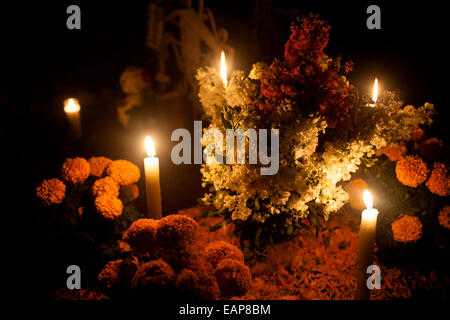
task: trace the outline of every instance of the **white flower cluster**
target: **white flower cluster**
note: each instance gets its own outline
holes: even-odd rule
[[[233,220],[251,220],[263,222],[272,215],[289,215],[290,219],[286,219],[288,226],[293,220],[307,217],[312,206],[323,208],[320,211],[325,219],[338,210],[348,201],[348,195],[339,183],[351,180],[351,175],[361,166],[363,158],[370,158],[386,144],[406,139],[412,129],[420,124],[429,125],[434,111],[433,106],[429,104],[417,109],[411,106],[402,107],[402,103],[395,94],[386,91],[376,107],[358,106],[351,111],[351,122],[347,132],[326,136],[327,125],[322,116],[315,114],[296,118],[289,115],[265,126],[280,129],[280,170],[275,176],[260,175],[259,166],[247,164],[203,164],[201,171],[203,178],[203,186],[210,188],[203,200],[207,203],[212,204],[222,213],[230,214]],[[234,72],[228,86],[224,87],[218,74],[212,69],[200,69],[197,76],[200,86],[199,95],[205,114],[211,119],[211,126],[224,131],[220,116],[227,108],[239,106],[240,127],[244,130],[251,128],[260,129],[256,120],[258,115],[249,98],[252,94],[254,80],[259,79],[266,66],[257,63],[247,78],[242,71]]]

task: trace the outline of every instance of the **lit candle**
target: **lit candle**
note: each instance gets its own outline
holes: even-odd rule
[[[355,299],[360,300],[368,300],[370,297],[370,293],[366,282],[368,278],[367,269],[368,266],[372,265],[373,261],[373,253],[375,241],[376,227],[378,211],[372,207],[373,203],[369,190],[364,190],[363,197],[367,208],[362,213],[361,222],[359,234],[356,265],[357,279],[357,289]]]
[[[227,69],[225,57],[224,51],[222,49],[221,54],[220,71],[220,76],[224,84],[225,89],[227,86]]]
[[[145,139],[145,146],[148,156],[148,157],[144,159],[145,178],[147,201],[148,218],[158,219],[162,218],[161,193],[160,185],[159,168],[159,159],[154,155],[156,154],[154,144],[151,138],[148,135]]]
[[[75,138],[80,138],[82,134],[81,122],[80,115],[80,105],[77,99],[71,98],[69,98],[64,101],[64,110],[72,132]]]
[[[378,95],[378,81],[376,77],[375,79],[372,95],[372,102],[374,102],[368,105],[371,107],[375,107],[376,105],[376,103]]]

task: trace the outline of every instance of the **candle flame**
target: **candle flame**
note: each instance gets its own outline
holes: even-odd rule
[[[227,86],[227,67],[226,65],[225,54],[223,50],[221,52],[220,72],[220,77],[221,77],[225,87]]]
[[[373,201],[370,192],[368,190],[364,190],[363,194],[363,198],[366,206],[369,210],[372,209],[373,205]]]
[[[64,101],[64,111],[68,113],[80,112],[80,106],[78,100],[73,98],[69,98]]]
[[[156,153],[153,141],[149,136],[146,136],[145,141],[145,145],[146,151],[148,155],[148,157],[153,157],[157,154]]]
[[[375,80],[374,84],[372,98],[374,106],[377,100],[378,94],[378,81],[376,77]]]

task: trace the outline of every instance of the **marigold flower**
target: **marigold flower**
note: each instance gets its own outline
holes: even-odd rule
[[[131,162],[126,160],[115,160],[117,161],[112,161],[106,169],[107,175],[114,179],[120,185],[127,185],[135,183],[139,180],[140,176],[140,171],[138,167]]]
[[[346,188],[346,191],[349,195],[349,202],[350,206],[354,209],[361,210],[366,208],[363,197],[363,191],[367,189],[368,189],[368,185],[363,179],[360,178],[351,180]]]
[[[104,157],[91,157],[88,161],[90,165],[90,175],[96,176],[101,178],[105,170],[112,161],[111,159]]]
[[[434,164],[433,169],[429,178],[426,185],[431,192],[438,195],[443,196],[448,196],[450,193],[450,181],[447,168],[445,164],[438,162]]]
[[[132,287],[141,291],[148,291],[154,295],[160,294],[160,291],[166,290],[174,283],[175,279],[175,274],[172,268],[166,262],[160,259],[147,262],[140,265],[132,280]]]
[[[208,245],[205,249],[205,259],[211,264],[214,269],[221,261],[225,259],[233,259],[244,263],[244,256],[241,250],[235,246],[231,244],[224,241],[214,241]]]
[[[164,217],[160,220],[159,225],[157,231],[157,236],[158,240],[162,242],[166,248],[185,248],[193,243],[197,237],[198,231],[198,226],[197,222],[193,219],[185,215],[179,215],[175,214]]]
[[[91,190],[93,195],[97,197],[103,194],[107,194],[116,197],[120,196],[119,195],[119,190],[120,188],[116,181],[110,177],[104,177],[106,178],[101,178],[95,181],[93,185]]]
[[[127,203],[132,201],[138,198],[139,194],[139,190],[137,185],[135,184],[129,184],[131,185],[126,185],[121,187],[120,190],[120,197],[122,200],[122,201]]]
[[[64,163],[61,170],[61,174],[62,178],[69,182],[76,183],[83,183],[88,177],[90,173],[90,167],[89,163],[86,159],[79,157],[74,158],[68,158]]]
[[[218,285],[223,295],[227,297],[234,296],[240,296],[246,293],[250,287],[252,277],[249,268],[239,261],[232,259],[224,259],[219,263],[215,272]]]
[[[208,268],[203,264],[198,264],[199,267],[190,268],[186,268],[182,270],[178,274],[176,280],[176,286],[178,291],[182,294],[187,296],[187,298],[192,298],[202,300],[213,300],[217,299],[220,295],[220,290],[217,283],[215,275],[212,269]]]
[[[419,150],[422,157],[428,161],[441,160],[444,154],[444,145],[442,140],[435,138],[429,138],[421,143],[419,146]]]
[[[159,220],[151,219],[141,219],[134,221],[124,233],[122,239],[127,242],[130,246],[136,253],[141,254],[146,253],[151,251],[158,246],[156,236]]]
[[[131,284],[131,280],[136,272],[138,268],[138,263],[137,259],[120,259],[108,262],[99,274],[98,279],[101,284],[108,289],[121,288],[129,288]]]
[[[400,143],[399,145],[392,145],[382,148],[382,153],[386,155],[391,161],[396,161],[401,160],[406,153],[407,151],[406,147],[404,143]]]
[[[114,219],[119,216],[121,215],[123,209],[123,205],[121,201],[118,198],[108,194],[103,194],[95,198],[95,205],[97,209],[98,212],[104,217],[108,219]]]
[[[414,187],[418,186],[426,180],[429,171],[426,165],[423,160],[419,157],[414,155],[409,155],[400,160],[396,164],[396,175],[398,180],[402,183],[407,186]]]
[[[413,140],[415,142],[419,142],[425,138],[425,130],[419,127],[416,127],[416,128],[412,130],[410,134],[411,140]]]
[[[450,206],[446,206],[440,210],[438,217],[439,224],[444,227],[448,229],[450,229]]]
[[[37,196],[43,200],[46,205],[57,204],[61,203],[65,197],[66,186],[63,182],[58,179],[54,178],[54,179],[43,180],[41,184],[36,189]]]
[[[394,240],[396,241],[405,243],[417,241],[422,235],[422,224],[418,217],[410,216],[406,215],[402,215],[400,218],[393,222],[391,226]]]

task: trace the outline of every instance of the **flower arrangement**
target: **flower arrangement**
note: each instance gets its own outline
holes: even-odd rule
[[[276,59],[269,65],[262,63],[255,64],[247,77],[243,71],[234,71],[227,87],[223,84],[216,70],[208,68],[198,70],[199,94],[205,117],[210,123],[210,128],[216,128],[224,132],[227,128],[238,129],[279,129],[279,151],[280,171],[274,176],[261,176],[257,164],[236,164],[226,165],[211,163],[202,165],[203,186],[208,189],[202,201],[215,208],[226,221],[234,223],[243,244],[257,255],[265,255],[267,245],[291,239],[304,227],[303,219],[308,218],[317,226],[322,216],[326,221],[331,214],[338,211],[350,198],[342,185],[362,166],[372,166],[376,160],[375,155],[388,151],[387,147],[400,146],[401,142],[410,138],[411,131],[421,125],[431,125],[434,112],[433,105],[427,103],[422,107],[405,106],[397,93],[385,92],[380,96],[375,108],[368,107],[368,97],[360,97],[357,90],[344,76],[354,68],[351,62],[343,62],[341,57],[331,58],[324,51],[329,39],[329,25],[314,15],[299,18],[291,27],[291,34],[286,44],[283,59]],[[394,155],[395,160],[405,151],[400,148]],[[420,172],[422,180],[426,172]]]
[[[60,178],[45,179],[36,189],[37,198],[41,201],[47,214],[44,218],[48,219],[46,225],[52,226],[51,237],[57,243],[76,244],[78,249],[92,254],[92,261],[102,261],[103,257],[109,257],[121,251],[116,245],[117,239],[121,237],[121,233],[134,221],[142,216],[132,204],[139,194],[136,184],[140,177],[139,168],[131,162],[124,160],[113,160],[103,157],[92,157],[88,160],[80,157],[66,159],[60,170]]]
[[[198,223],[193,219],[185,215],[178,214],[165,216],[162,220],[146,219],[140,219],[132,223],[128,229],[123,233],[120,245],[125,256],[117,260],[108,262],[98,275],[98,279],[103,290],[108,296],[113,298],[125,295],[146,299],[150,297],[159,298],[178,295],[195,299],[216,299],[220,297],[240,296],[246,293],[250,287],[251,275],[249,269],[244,263],[244,255],[235,245],[222,241],[216,241],[209,244],[203,252],[199,248]]]

